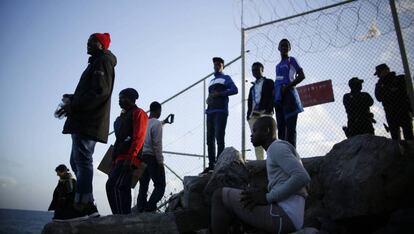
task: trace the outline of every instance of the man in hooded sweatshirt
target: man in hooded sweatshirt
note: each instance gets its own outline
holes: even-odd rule
[[[114,123],[114,127],[116,139],[112,156],[113,163],[110,171],[108,180],[106,184],[106,190],[109,203],[113,214],[127,214],[131,213],[131,182],[133,169],[138,168],[141,163],[140,155],[143,147],[147,128],[148,116],[142,109],[138,107],[135,103],[139,96],[138,92],[132,88],[123,89],[119,94],[119,106],[123,109],[121,114]]]
[[[402,128],[405,141],[406,140],[414,140],[413,132],[412,117],[412,112],[405,81],[404,75],[396,75],[396,73],[390,71],[389,67],[385,64],[381,64],[377,66],[374,74],[379,78],[375,88],[375,96],[378,101],[382,103],[386,116],[387,121],[392,139],[397,140],[401,140],[401,133],[400,128]]]
[[[88,65],[83,73],[75,90],[74,94],[64,94],[63,98],[71,100],[63,106],[59,114],[67,116],[63,131],[63,134],[71,134],[72,142],[72,150],[70,158],[70,163],[77,179],[77,185],[74,203],[76,208],[81,214],[85,214],[91,217],[99,216],[94,200],[92,192],[93,166],[93,154],[96,142],[107,143],[109,130],[110,108],[112,90],[114,85],[116,58],[108,49],[111,40],[109,33],[94,33],[89,38],[87,45],[87,52],[90,56],[88,61]]]

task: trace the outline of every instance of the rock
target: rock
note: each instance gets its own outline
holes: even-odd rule
[[[156,234],[178,234],[179,232],[175,221],[175,217],[173,213],[155,214],[157,213],[143,213],[138,215],[114,215],[97,218],[92,218],[84,221],[70,222],[51,222],[44,227],[42,234],[86,234],[97,233],[101,234],[120,233],[126,234],[128,233],[145,234],[149,233]]]
[[[307,227],[293,233],[290,234],[318,234],[319,232],[319,230],[315,228]]]
[[[406,234],[410,234],[414,232],[413,222],[414,218],[414,208],[403,208],[405,209],[400,209],[392,213],[388,222],[387,226],[384,227],[374,233],[375,234],[387,234],[391,233]]]
[[[226,186],[228,187],[239,188],[241,189],[246,187],[248,183],[249,177],[248,171],[240,154],[237,150],[232,147],[226,147],[223,151],[218,159],[213,173],[209,181],[204,189],[204,193],[209,197],[210,197],[216,189],[221,188]]]
[[[413,233],[414,213],[414,201],[411,196],[414,192],[414,142],[406,142],[402,144],[387,138],[369,135],[359,135],[336,144],[325,157],[302,158],[303,165],[311,176],[311,182],[308,190],[309,196],[306,200],[304,229],[294,234],[317,233],[318,228],[320,234],[337,233],[345,234],[358,233]],[[233,148],[226,148],[217,163],[215,171],[211,175],[201,176],[185,177],[184,186],[185,190],[171,198],[167,210],[171,213],[155,214],[145,214],[122,216],[111,216],[79,222],[65,223],[59,223],[53,222],[46,225],[43,230],[43,234],[56,233],[195,233],[200,230],[206,230],[209,226],[209,200],[213,192],[218,188],[226,186],[240,188],[245,188],[249,182],[251,187],[263,188],[267,187],[266,161],[250,161],[245,164],[237,151]]]
[[[184,207],[184,191],[182,191],[178,193],[171,196],[168,201],[167,207],[165,211],[168,212],[174,212],[172,211],[182,210]]]
[[[391,140],[383,137],[378,137],[370,135],[359,135],[335,145],[331,151],[322,159],[319,175],[314,179],[320,181],[321,185],[314,194],[319,198],[322,193],[322,203],[334,220],[368,215],[380,215],[390,212],[413,202],[409,195],[414,193],[413,181],[414,179],[414,152],[408,152],[408,155],[401,155],[399,149],[397,142]]]
[[[184,187],[184,208],[189,209],[198,209],[203,207],[206,206],[203,191],[211,176],[210,174],[206,174],[202,176],[185,176],[183,181]]]

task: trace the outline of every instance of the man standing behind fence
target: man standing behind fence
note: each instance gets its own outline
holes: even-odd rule
[[[135,103],[139,96],[137,91],[132,88],[123,89],[119,94],[119,104],[123,111],[114,123],[114,127],[116,139],[112,156],[113,162],[109,176],[106,185],[106,190],[109,203],[113,214],[127,214],[131,213],[131,188],[132,172],[134,168],[138,168],[142,161],[137,157],[143,146],[147,128],[148,116],[141,108],[137,107]]]
[[[275,95],[275,107],[279,139],[287,141],[295,147],[296,147],[296,129],[298,114],[304,110],[297,90],[295,86],[304,80],[305,76],[303,70],[299,65],[295,58],[288,55],[291,48],[290,42],[286,39],[282,39],[279,43],[278,49],[281,55],[281,61],[276,66]]]
[[[405,84],[405,79],[404,75],[397,76],[394,72],[390,72],[389,67],[385,64],[381,64],[376,67],[375,75],[377,75],[379,79],[375,88],[375,93],[376,99],[380,102],[382,102],[386,116],[387,121],[391,135],[391,138],[395,140],[400,140],[400,126],[403,130],[404,140],[413,140],[412,110],[407,93],[407,88]]]
[[[374,118],[373,113],[370,112],[370,108],[373,104],[373,99],[369,94],[365,92],[361,92],[363,80],[356,77],[354,77],[349,80],[348,84],[351,90],[351,93],[346,93],[343,97],[343,104],[344,104],[348,119],[347,127],[343,128],[345,133],[348,138],[358,135],[363,134],[374,134],[374,130],[373,123],[375,122]]]
[[[96,142],[106,143],[108,138],[111,96],[113,88],[115,73],[114,68],[116,64],[116,58],[108,49],[110,42],[110,35],[107,33],[95,33],[90,36],[87,45],[87,52],[90,56],[88,61],[89,65],[83,73],[73,95],[66,94],[62,97],[71,100],[62,109],[63,114],[67,115],[67,119],[64,126],[63,134],[71,134],[72,140],[72,150],[70,159],[70,163],[78,181],[76,190],[75,201],[75,208],[80,211],[83,215],[95,216],[99,215],[95,205],[92,190],[93,170],[92,157]]]
[[[217,158],[221,153],[225,146],[225,130],[227,122],[229,96],[237,94],[238,90],[230,76],[223,74],[224,64],[224,60],[219,57],[213,57],[214,71],[214,78],[210,82],[208,90],[209,90],[209,95],[206,101],[208,105],[206,112],[207,116],[207,142],[208,150],[209,166],[202,172],[205,173],[214,169],[216,158],[216,151],[215,142],[217,139]]]
[[[152,212],[157,210],[157,203],[161,200],[164,194],[166,185],[164,163],[164,159],[162,153],[162,146],[163,122],[158,120],[161,115],[161,104],[157,102],[152,102],[150,106],[150,113],[144,146],[142,160],[148,165],[139,181],[139,192],[137,200],[137,208],[138,212]],[[150,180],[152,180],[154,184],[154,189],[149,200],[147,202],[147,193]]]
[[[249,92],[248,101],[247,120],[252,131],[253,126],[257,119],[264,116],[273,116],[274,85],[274,81],[263,76],[264,66],[259,62],[255,62],[252,66],[252,75],[256,78],[256,82],[252,82],[253,86],[251,87]],[[257,160],[264,160],[264,149],[260,146],[255,147],[255,154]]]

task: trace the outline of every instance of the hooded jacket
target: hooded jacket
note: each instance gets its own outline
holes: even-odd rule
[[[114,125],[116,140],[114,147],[113,156],[113,163],[122,160],[130,160],[133,166],[138,167],[140,163],[139,157],[142,152],[143,147],[146,134],[148,121],[148,117],[146,113],[140,108],[136,106],[119,116],[114,123]]]
[[[115,56],[108,50],[103,50],[90,57],[88,66],[83,73],[80,79],[72,98],[70,104],[72,111],[68,116],[64,126],[63,133],[66,134],[81,134],[99,142],[106,143],[108,139],[110,114],[111,95],[113,88],[115,76],[115,72],[114,67],[116,66],[117,60]]]
[[[404,75],[397,76],[394,72],[389,72],[387,76],[383,78],[379,79],[378,83],[376,84],[375,91],[375,96],[378,101],[382,103],[385,111],[387,115],[401,115],[412,111],[411,108],[406,88]]]

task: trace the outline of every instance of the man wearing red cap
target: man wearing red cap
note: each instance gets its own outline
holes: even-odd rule
[[[81,77],[74,94],[65,94],[63,98],[69,98],[70,100],[62,109],[60,114],[67,116],[63,131],[64,134],[71,134],[72,140],[72,150],[70,159],[70,163],[78,181],[76,190],[75,201],[75,208],[83,215],[98,216],[99,214],[95,205],[92,190],[93,169],[92,158],[96,142],[107,143],[109,130],[110,106],[115,74],[114,68],[117,62],[116,58],[108,49],[111,40],[109,33],[94,33],[89,38],[87,45],[87,52],[90,56],[88,61],[88,65]]]

